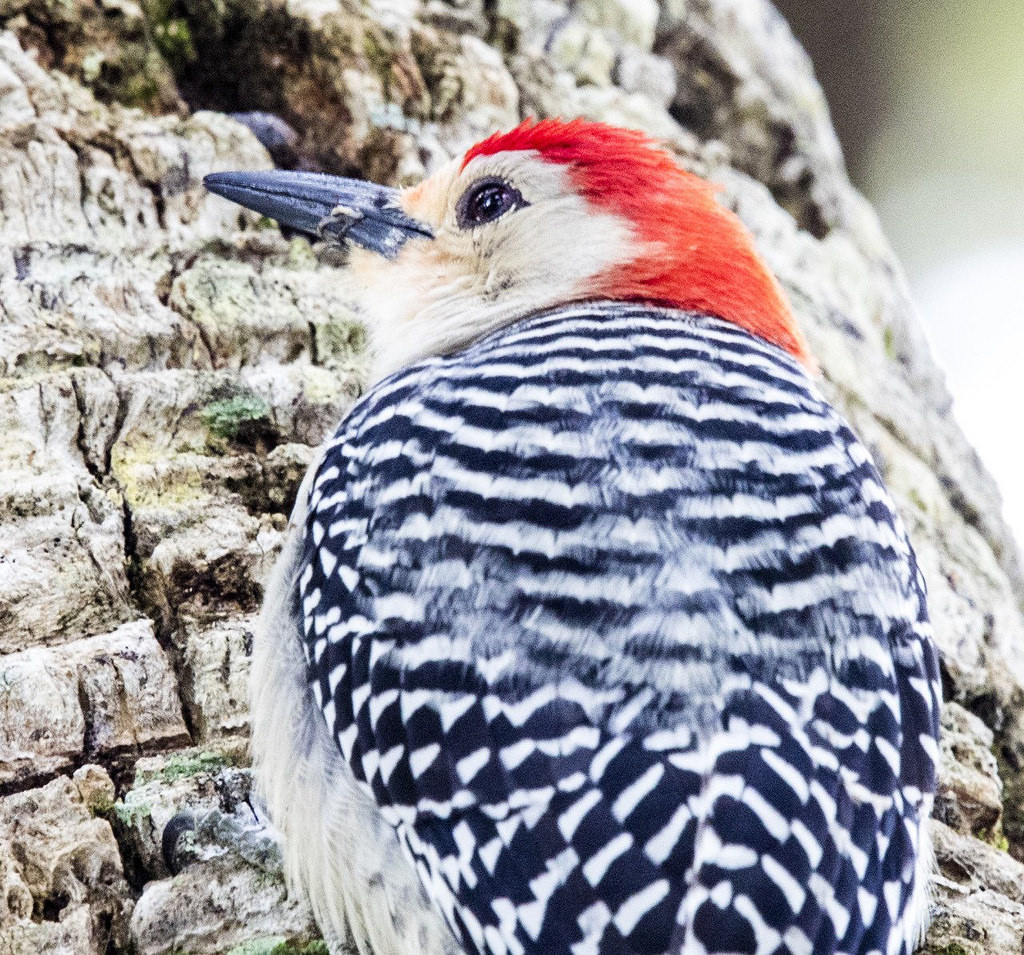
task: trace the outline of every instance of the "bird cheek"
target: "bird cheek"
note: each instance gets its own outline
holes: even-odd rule
[[[514,289],[516,284],[514,273],[506,269],[491,269],[484,276],[480,295],[485,303],[492,304],[499,302],[503,297]]]
[[[420,308],[441,306],[445,303],[454,304],[465,297],[468,289],[472,289],[477,283],[477,272],[476,261],[463,242],[442,242],[433,242],[417,250],[410,249],[408,258],[403,260],[394,280],[416,291],[416,299]]]

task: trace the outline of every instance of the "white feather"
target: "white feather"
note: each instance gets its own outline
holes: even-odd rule
[[[931,919],[931,905],[933,897],[933,879],[937,870],[930,817],[934,797],[928,794],[922,801],[920,823],[918,831],[916,868],[913,894],[906,906],[903,920],[904,934],[909,950],[914,950],[923,943],[926,930]]]
[[[295,597],[301,556],[301,526],[306,510],[309,487],[319,461],[314,462],[300,490],[284,549],[268,584],[254,645],[250,691],[253,765],[259,791],[265,800],[272,820],[282,834],[286,877],[290,891],[305,894],[331,953],[338,955],[354,947],[361,955],[451,955],[461,951],[440,915],[429,903],[414,869],[394,832],[370,797],[358,787],[354,775],[341,756],[310,690],[301,642],[302,626]]]

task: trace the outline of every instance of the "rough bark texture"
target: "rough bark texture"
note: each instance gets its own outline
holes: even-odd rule
[[[187,0],[0,0],[0,779],[0,953],[322,951],[302,901],[286,898],[275,841],[248,794],[246,684],[252,622],[295,489],[312,451],[358,394],[364,335],[332,258],[201,191],[201,175],[217,169],[297,165],[399,183],[414,181],[481,135],[528,115],[581,115],[642,128],[669,143],[685,164],[724,185],[723,198],[748,223],[791,296],[821,364],[826,389],[873,450],[904,514],[927,576],[946,680],[945,767],[937,808],[935,918],[925,951],[949,954],[1020,952],[1024,936],[1024,584],[994,487],[960,432],[875,216],[850,186],[810,64],[772,8],[760,0],[229,0],[216,4]]]

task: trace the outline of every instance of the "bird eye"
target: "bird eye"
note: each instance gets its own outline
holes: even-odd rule
[[[519,191],[501,179],[491,178],[478,181],[463,194],[457,205],[458,225],[463,228],[472,228],[496,220],[508,211],[527,205]]]

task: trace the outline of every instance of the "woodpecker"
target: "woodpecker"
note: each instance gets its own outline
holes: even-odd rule
[[[253,767],[284,840],[288,878],[307,894],[330,947],[377,953],[711,953],[893,955],[912,952],[926,919],[930,856],[928,823],[936,782],[940,682],[922,575],[899,517],[869,454],[815,385],[812,359],[783,292],[737,217],[720,204],[713,188],[640,133],[582,121],[532,120],[481,142],[413,189],[401,190],[309,172],[218,173],[205,180],[213,192],[349,249],[348,270],[373,334],[372,384],[323,447],[298,496],[291,535],[268,589],[253,659]]]

